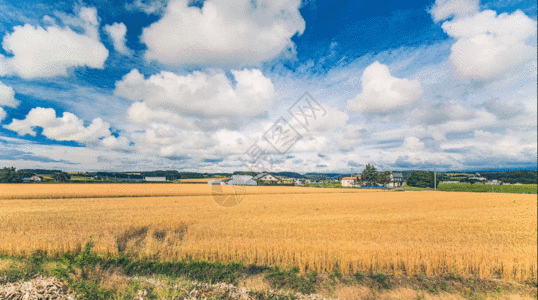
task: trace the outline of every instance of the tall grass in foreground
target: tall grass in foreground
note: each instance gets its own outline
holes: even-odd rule
[[[374,274],[381,272],[388,274],[470,276],[486,279],[497,278],[522,282],[536,280],[537,264],[537,230],[536,199],[535,195],[422,192],[364,192],[352,190],[281,187],[254,187],[247,189],[247,194],[239,206],[228,208],[219,206],[211,199],[209,186],[193,185],[181,185],[181,197],[143,197],[55,199],[14,199],[0,200],[0,254],[28,256],[39,250],[50,256],[60,256],[65,253],[80,251],[91,235],[95,244],[94,250],[107,256],[124,255],[134,258],[148,258],[160,261],[189,259],[223,263],[236,262],[249,265],[292,267],[297,265],[301,273],[332,273],[336,270],[345,274],[365,273]],[[163,195],[162,185],[144,185],[145,193]],[[117,185],[113,195],[124,195],[129,192],[124,185]],[[62,188],[74,185],[57,185],[57,190],[50,194],[63,198]],[[100,190],[88,190],[88,194],[101,194]],[[77,190],[76,195],[83,196],[83,190]],[[197,196],[188,196],[189,189]],[[22,191],[26,196],[30,191]]]

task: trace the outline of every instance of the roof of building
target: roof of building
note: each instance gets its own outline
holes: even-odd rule
[[[355,180],[358,178],[356,177],[346,177],[342,178],[342,180]]]
[[[229,185],[257,185],[256,181],[254,181],[252,176],[246,175],[232,175],[232,178],[226,183]]]
[[[275,177],[272,174],[268,173],[260,173],[253,177],[254,180],[259,180],[263,178],[264,177],[269,175]]]

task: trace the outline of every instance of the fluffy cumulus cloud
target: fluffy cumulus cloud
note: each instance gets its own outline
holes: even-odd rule
[[[425,144],[422,142],[416,137],[409,137],[405,138],[403,146],[405,149],[412,150],[419,150],[424,148]]]
[[[0,83],[0,107],[4,106],[5,107],[10,107],[15,108],[19,105],[19,101],[15,99],[15,93],[12,87],[6,85],[1,82]]]
[[[208,73],[197,71],[185,76],[181,76],[170,72],[162,72],[147,79],[135,69],[126,75],[116,83],[115,95],[135,101],[143,101],[143,104],[135,103],[129,113],[134,116],[138,116],[142,118],[153,118],[157,116],[165,116],[172,112],[181,115],[201,117],[224,117],[228,116],[247,117],[254,117],[261,114],[275,103],[275,92],[271,80],[267,78],[257,69],[234,70],[230,71],[236,82],[235,87],[224,72],[216,71]],[[139,115],[148,109],[152,110],[146,116]]]
[[[125,55],[130,55],[131,51],[126,45],[126,35],[127,29],[124,23],[114,23],[110,25],[103,26],[105,31],[113,42],[114,49],[118,52]]]
[[[51,108],[42,108],[38,107],[31,110],[24,120],[20,120],[14,119],[11,124],[2,126],[7,129],[16,132],[22,136],[27,135],[36,136],[35,127],[41,127],[43,130],[42,134],[46,137],[52,140],[63,141],[74,141],[84,143],[96,143],[100,138],[110,136],[110,125],[99,118],[94,119],[90,125],[85,128],[84,122],[72,113],[65,112],[61,118],[56,118],[56,111]]]
[[[430,12],[435,22],[438,22],[452,17],[459,18],[473,15],[479,11],[479,0],[437,0],[432,8]]]
[[[454,71],[457,76],[463,78],[470,78],[478,80],[490,80],[498,77],[507,71],[536,57],[536,29],[537,23],[520,11],[509,14],[505,13],[498,15],[495,11],[489,10],[478,12],[477,2],[471,1],[454,0],[450,1],[437,1],[431,13],[435,21],[440,21],[454,15],[458,16],[452,20],[444,22],[441,27],[450,36],[456,40],[451,49],[450,60]],[[455,13],[459,8],[463,13]]]
[[[349,110],[366,114],[372,114],[385,115],[407,108],[418,100],[419,100],[423,92],[419,80],[400,79],[392,76],[389,70],[388,66],[382,64],[376,61],[365,69],[361,79],[362,83],[362,92],[354,98],[348,101],[347,108]]]
[[[7,115],[6,111],[1,107],[8,107],[15,108],[19,105],[19,101],[15,99],[15,93],[12,87],[6,85],[1,82],[0,83],[0,122],[4,120]]]
[[[117,150],[128,150],[131,148],[130,145],[130,140],[123,136],[116,137],[111,135],[106,137],[101,140],[101,145],[105,147],[106,149]]]
[[[276,102],[276,94],[271,80],[263,75],[259,69],[232,70],[228,75],[222,71],[197,71],[184,75],[164,71],[146,78],[138,70],[134,69],[117,82],[114,95],[134,101],[127,111],[127,119],[136,129],[129,133],[137,152],[175,159],[187,157],[194,158],[214,157],[237,152],[237,148],[221,145],[222,133],[217,134],[218,130],[234,135],[243,135],[239,131],[242,124],[250,121],[257,122],[265,117],[269,110]]]
[[[299,11],[301,0],[263,0],[259,1],[239,0],[232,1],[222,0],[208,0],[203,2],[202,9],[195,6],[189,6],[190,0],[172,0],[167,4],[166,11],[161,19],[143,30],[141,41],[147,45],[146,59],[172,65],[231,66],[241,66],[252,65],[271,60],[284,53],[294,52],[294,45],[290,38],[296,34],[302,34],[305,28],[305,23]]]
[[[69,70],[74,67],[80,67],[103,68],[109,52],[100,41],[98,32],[99,24],[96,8],[81,7],[76,17],[58,14],[64,26],[57,25],[51,17],[44,18],[51,25],[43,27],[27,24],[23,26],[15,26],[12,33],[5,35],[1,46],[10,56],[0,56],[0,75],[16,75],[28,79],[44,77],[64,76],[68,74]]]

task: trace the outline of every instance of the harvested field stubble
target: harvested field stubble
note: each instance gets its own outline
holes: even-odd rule
[[[34,185],[8,185],[0,185],[0,254],[26,256],[40,249],[53,256],[80,249],[92,236],[96,251],[108,255],[123,253],[135,257],[148,257],[161,260],[190,259],[288,267],[297,265],[302,272],[333,272],[335,268],[346,274],[357,272],[420,275],[473,276],[486,279],[497,278],[519,281],[536,280],[537,264],[537,230],[536,199],[535,195],[426,192],[393,192],[287,187],[247,187],[246,195],[241,204],[232,208],[221,207],[212,200],[210,186],[200,185],[93,185],[66,185]],[[153,197],[128,197],[129,192],[132,196],[157,195]],[[33,197],[42,199],[19,199]]]

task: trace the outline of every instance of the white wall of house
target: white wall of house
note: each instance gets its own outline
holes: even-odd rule
[[[259,179],[260,180],[267,182],[276,181],[278,181],[278,179],[272,175],[270,174],[268,174]]]
[[[355,178],[349,179],[351,178],[343,178],[341,181],[342,187],[352,187],[357,186],[357,182]]]

